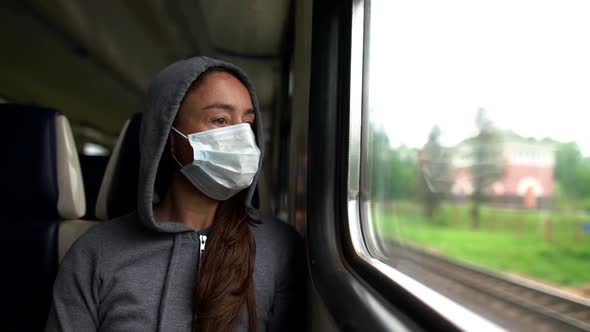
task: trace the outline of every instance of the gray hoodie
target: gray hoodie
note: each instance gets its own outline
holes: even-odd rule
[[[138,208],[136,212],[96,226],[76,241],[61,263],[54,287],[53,302],[45,331],[191,331],[193,316],[193,295],[194,283],[199,264],[200,234],[181,223],[154,220],[153,207],[160,199],[153,189],[159,162],[173,122],[185,93],[198,76],[211,67],[225,67],[236,75],[249,89],[256,114],[255,132],[259,148],[263,151],[263,129],[258,102],[251,82],[239,68],[227,63],[203,57],[195,57],[174,64],[161,71],[150,86],[140,137],[141,156],[139,176]],[[304,304],[302,285],[305,279],[303,259],[304,251],[299,237],[289,226],[270,217],[263,216],[250,206],[256,184],[257,175],[249,189],[244,203],[252,216],[260,218],[261,223],[252,227],[256,245],[254,280],[259,331],[276,331],[299,330],[303,321],[298,315]],[[245,306],[236,331],[247,331],[249,323]]]

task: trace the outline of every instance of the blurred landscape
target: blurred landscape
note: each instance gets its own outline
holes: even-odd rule
[[[455,146],[443,146],[439,141],[441,129],[434,125],[422,148],[414,148],[405,146],[391,147],[387,132],[373,125],[370,134],[369,193],[372,209],[373,227],[379,236],[418,245],[442,254],[483,267],[522,276],[555,286],[579,289],[578,295],[590,297],[590,158],[583,155],[576,142],[561,142],[548,137],[541,139],[523,137],[512,131],[495,128],[484,111],[479,110],[476,119],[477,134],[464,140]]]

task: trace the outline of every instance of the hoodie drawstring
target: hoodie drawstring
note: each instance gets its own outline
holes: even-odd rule
[[[163,325],[165,321],[165,311],[167,300],[168,295],[171,287],[170,285],[173,274],[176,267],[179,254],[181,232],[174,235],[173,241],[173,245],[170,256],[167,272],[165,277],[165,281],[159,306],[158,315],[158,326],[157,331],[163,331],[164,328]]]

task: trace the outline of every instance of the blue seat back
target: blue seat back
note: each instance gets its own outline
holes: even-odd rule
[[[71,203],[63,201],[65,192],[59,173],[58,150],[58,135],[62,134],[65,117],[55,110],[45,108],[10,104],[0,104],[0,112],[2,119],[0,126],[0,149],[2,156],[0,178],[0,222],[3,226],[0,234],[2,270],[0,277],[0,286],[3,304],[0,310],[1,329],[7,331],[42,331],[46,321],[51,299],[52,289],[58,266],[58,238],[59,224],[63,217],[64,206]]]

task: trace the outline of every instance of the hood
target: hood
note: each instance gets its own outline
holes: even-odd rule
[[[250,214],[256,217],[256,212],[252,207],[252,200],[263,161],[264,147],[262,118],[253,84],[242,70],[233,64],[205,57],[195,57],[174,63],[161,71],[152,82],[148,91],[146,108],[143,115],[140,136],[140,167],[138,193],[138,214],[140,219],[145,226],[156,231],[174,233],[192,230],[187,226],[180,223],[164,221],[155,221],[153,214],[154,204],[158,203],[160,198],[154,187],[159,164],[173,123],[182,101],[191,84],[203,73],[209,69],[215,67],[226,68],[240,80],[247,88],[250,93],[255,112],[254,131],[257,143],[261,152],[258,171],[250,187],[246,188],[247,192],[244,203]]]

